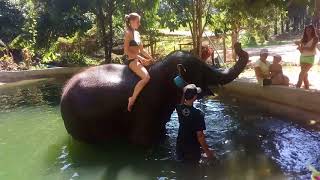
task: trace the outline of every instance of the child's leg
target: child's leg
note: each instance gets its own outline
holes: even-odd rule
[[[289,86],[289,81],[290,81],[288,77],[284,75],[283,76],[283,85],[288,86]]]
[[[273,77],[272,78],[272,85],[282,85],[283,83],[283,78],[282,74],[279,74]]]

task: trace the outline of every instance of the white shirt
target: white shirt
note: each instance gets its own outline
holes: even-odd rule
[[[266,63],[262,62],[259,58],[259,61],[258,59],[254,65],[255,68],[259,67],[261,70],[263,75],[267,75],[271,72],[269,70],[270,64],[267,60]],[[261,83],[263,80],[263,78],[257,77],[258,83]]]
[[[311,50],[302,50],[304,51],[300,54],[303,56],[315,56],[316,54],[316,47],[314,47],[314,49],[310,51]],[[308,48],[312,47],[315,38],[312,38],[310,41],[305,44],[302,43],[302,47],[306,47]]]

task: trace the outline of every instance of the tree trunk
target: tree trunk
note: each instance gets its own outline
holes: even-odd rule
[[[319,18],[320,16],[320,0],[315,0],[315,16],[316,14]]]
[[[202,0],[197,0],[197,19],[198,29],[197,27],[198,32],[197,43],[197,54],[200,58],[201,57],[202,43],[202,37],[203,31],[202,33],[203,28],[202,25],[203,27],[202,21],[203,11],[203,7]]]
[[[302,25],[300,29],[303,30],[306,24],[305,14],[303,14],[302,19]]]
[[[196,15],[196,6],[195,2],[196,4],[195,0],[192,0],[192,4],[193,2],[192,7],[192,27],[190,27],[192,33],[193,47],[193,53],[196,54],[198,53],[196,52],[197,50],[197,24],[196,20],[197,22]]]
[[[281,29],[281,34],[285,33],[284,32],[284,21],[283,17],[284,19],[283,14],[282,12],[280,17]]]
[[[108,34],[107,41],[105,45],[107,46],[107,52],[105,52],[105,64],[108,64],[112,62],[112,57],[113,39],[114,34],[113,29],[113,18],[112,20],[113,14],[114,4],[114,0],[109,0],[108,2],[108,6],[106,10],[107,13],[108,11],[107,18],[107,24],[109,29],[108,30],[109,33]]]
[[[149,35],[149,44],[151,55],[153,58],[155,54],[155,50],[156,48],[155,45],[156,47],[156,42],[153,38],[152,35]]]
[[[202,38],[204,26],[202,21],[203,13],[204,15],[203,10],[204,6],[202,0],[192,0],[191,11],[192,16],[191,17],[191,23],[189,23],[189,27],[191,31],[193,43],[193,53],[198,56],[201,57]]]
[[[223,38],[223,49],[224,63],[226,63],[227,59],[227,55],[226,42],[226,34],[224,34],[222,40]]]
[[[107,39],[106,35],[105,20],[105,16],[103,12],[103,7],[99,1],[97,1],[97,22],[99,26],[99,30],[101,35],[101,45],[103,46],[104,50],[104,54],[105,62],[108,62],[108,52]]]
[[[278,20],[277,13],[274,21],[274,35],[278,35]]]
[[[320,23],[319,25],[320,21],[319,23],[320,19],[320,0],[315,0],[315,11],[314,9],[315,13],[314,11],[315,16],[313,17],[314,21],[313,23],[316,28],[318,31],[319,33]]]
[[[286,32],[289,32],[290,30],[290,21],[289,17],[286,21]]]
[[[298,17],[294,17],[293,22],[293,32],[298,32],[299,28],[299,21]]]
[[[238,40],[239,35],[239,31],[238,28],[236,28],[232,30],[232,38],[231,36],[232,40],[232,58],[235,62],[236,58],[236,54],[234,48],[234,46]]]

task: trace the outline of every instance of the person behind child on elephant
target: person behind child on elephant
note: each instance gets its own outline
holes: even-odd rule
[[[314,63],[316,52],[316,48],[318,41],[318,37],[316,33],[315,28],[313,25],[308,25],[310,26],[306,26],[304,32],[303,37],[301,41],[296,43],[301,54],[300,58],[301,72],[300,72],[298,81],[296,85],[297,88],[300,88],[303,81],[305,89],[309,89],[308,72],[310,70]]]
[[[129,97],[128,102],[128,106],[127,108],[130,113],[137,98],[142,90],[150,80],[150,76],[147,70],[144,66],[149,65],[153,60],[152,56],[146,51],[144,49],[141,40],[139,32],[136,30],[139,28],[140,24],[140,20],[141,18],[139,14],[135,13],[131,13],[131,14],[125,16],[126,28],[127,28],[125,33],[124,42],[124,52],[127,57],[127,63],[126,63],[133,72],[141,78],[141,79],[136,85],[134,89],[134,91],[131,97]]]
[[[269,80],[271,78],[269,69],[270,65],[271,64],[267,61],[268,53],[268,49],[262,49],[260,52],[260,59],[256,62],[254,66],[255,68],[255,72],[258,83],[258,84],[262,85],[266,85],[264,83],[265,80]]]
[[[289,78],[283,74],[282,67],[280,63],[282,59],[283,58],[279,55],[275,55],[273,61],[273,62],[270,66],[270,73],[271,75],[272,85],[282,85],[289,86]]]

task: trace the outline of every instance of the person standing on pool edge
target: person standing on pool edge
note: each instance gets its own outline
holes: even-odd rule
[[[141,40],[139,32],[136,30],[139,28],[140,24],[140,20],[141,18],[139,14],[135,13],[129,13],[131,14],[125,16],[126,27],[127,29],[125,33],[124,42],[124,52],[127,57],[127,61],[126,63],[129,67],[135,74],[141,78],[141,79],[136,85],[134,89],[134,91],[131,97],[129,97],[127,111],[131,112],[133,106],[137,98],[144,87],[146,86],[150,79],[150,76],[147,70],[144,66],[150,65],[153,60],[152,56],[148,54],[148,52],[144,50]]]
[[[298,81],[296,85],[297,88],[300,88],[303,81],[305,89],[309,89],[308,72],[310,70],[314,63],[316,52],[317,45],[319,40],[315,30],[315,27],[312,25],[308,25],[310,26],[306,26],[304,32],[303,37],[301,41],[296,43],[301,54],[300,59],[301,72],[300,72]]]
[[[176,147],[177,156],[178,160],[185,162],[189,162],[198,163],[201,157],[200,146],[205,153],[208,159],[212,159],[214,156],[213,152],[209,148],[205,139],[205,135],[203,132],[206,128],[204,118],[204,113],[200,110],[193,107],[193,104],[196,99],[198,94],[201,93],[201,88],[197,87],[193,84],[188,84],[190,85],[185,86],[183,90],[184,94],[184,104],[177,105],[176,109],[178,114],[179,124],[179,128]]]

